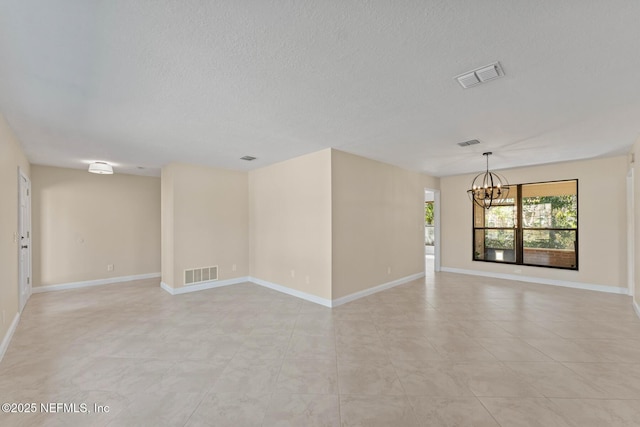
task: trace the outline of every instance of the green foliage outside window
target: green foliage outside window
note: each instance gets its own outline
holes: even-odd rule
[[[560,196],[528,197],[523,199],[523,220],[525,228],[538,228],[542,227],[551,228],[577,228],[577,197],[574,195]],[[540,207],[544,207],[544,214],[541,214]]]
[[[514,230],[487,230],[485,240],[485,247],[493,249],[514,249]]]
[[[514,227],[515,221],[515,210],[514,205],[498,205],[493,207],[485,212],[485,227],[501,227],[510,228]]]
[[[434,223],[434,202],[425,202],[425,225],[433,225]]]
[[[576,239],[575,229],[577,228],[577,195],[560,196],[528,197],[523,199],[522,207],[523,211],[522,215],[524,228],[533,230],[525,230],[523,237],[525,247],[531,248],[574,249],[574,243]],[[570,230],[535,230],[537,228],[562,228]]]

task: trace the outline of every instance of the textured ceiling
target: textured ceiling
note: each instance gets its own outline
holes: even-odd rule
[[[180,1],[0,0],[0,109],[20,139],[31,163],[80,168],[93,159],[112,162],[120,173],[158,174],[161,166],[176,161],[247,170],[329,147],[333,147],[439,177],[484,169],[483,151],[492,150],[491,166],[496,169],[626,153],[640,134],[640,0],[515,0],[289,1],[279,0]],[[499,60],[507,76],[464,91],[452,77]],[[456,143],[477,138],[482,144],[461,149]],[[251,163],[238,159],[246,154],[259,158]]]

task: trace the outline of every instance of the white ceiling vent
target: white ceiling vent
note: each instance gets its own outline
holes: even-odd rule
[[[499,62],[496,62],[465,73],[464,73],[455,77],[459,84],[465,89],[484,83],[505,75]]]
[[[476,139],[472,140],[471,140],[458,143],[456,144],[462,147],[470,146],[471,145],[475,145],[480,143],[480,141]]]
[[[460,85],[465,89],[476,85],[480,83],[480,82],[475,73],[471,72],[464,75],[458,76],[457,79]]]

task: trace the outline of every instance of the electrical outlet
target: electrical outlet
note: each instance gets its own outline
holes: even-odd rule
[[[236,264],[233,264],[232,267],[232,271],[236,271],[237,269],[237,268]]]
[[[294,278],[295,278],[295,270],[291,270],[291,277]]]
[[[522,270],[520,269],[515,269],[514,272],[518,274],[522,273]]]
[[[114,265],[112,264],[108,264],[107,267],[107,271],[111,272],[112,271],[114,270]]]
[[[387,270],[387,274],[389,274],[390,276],[391,272],[391,267],[389,266]]]
[[[310,277],[308,276],[305,277],[306,284],[310,284]]]
[[[6,318],[5,320],[6,315],[6,311],[4,310],[2,310],[2,324],[4,325],[6,322]]]

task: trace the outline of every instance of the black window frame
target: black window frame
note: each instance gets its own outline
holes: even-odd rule
[[[512,228],[506,227],[475,227],[476,204],[472,202],[472,261],[494,263],[499,264],[518,265],[574,271],[579,271],[579,179],[564,179],[558,180],[534,182],[511,185],[511,191],[515,191],[515,196],[511,193],[509,198],[515,197],[514,204],[515,212],[514,225]],[[576,228],[557,228],[553,227],[541,228],[527,228],[523,227],[522,214],[523,210],[522,199],[522,187],[528,185],[560,183],[561,182],[575,182],[576,190]],[[545,265],[526,263],[524,261],[524,230],[561,231],[571,231],[575,232],[574,250],[575,254],[575,267],[570,267],[551,265]],[[476,259],[476,230],[514,230],[514,243],[515,261],[510,261],[487,259]],[[482,224],[486,224],[485,218]]]

